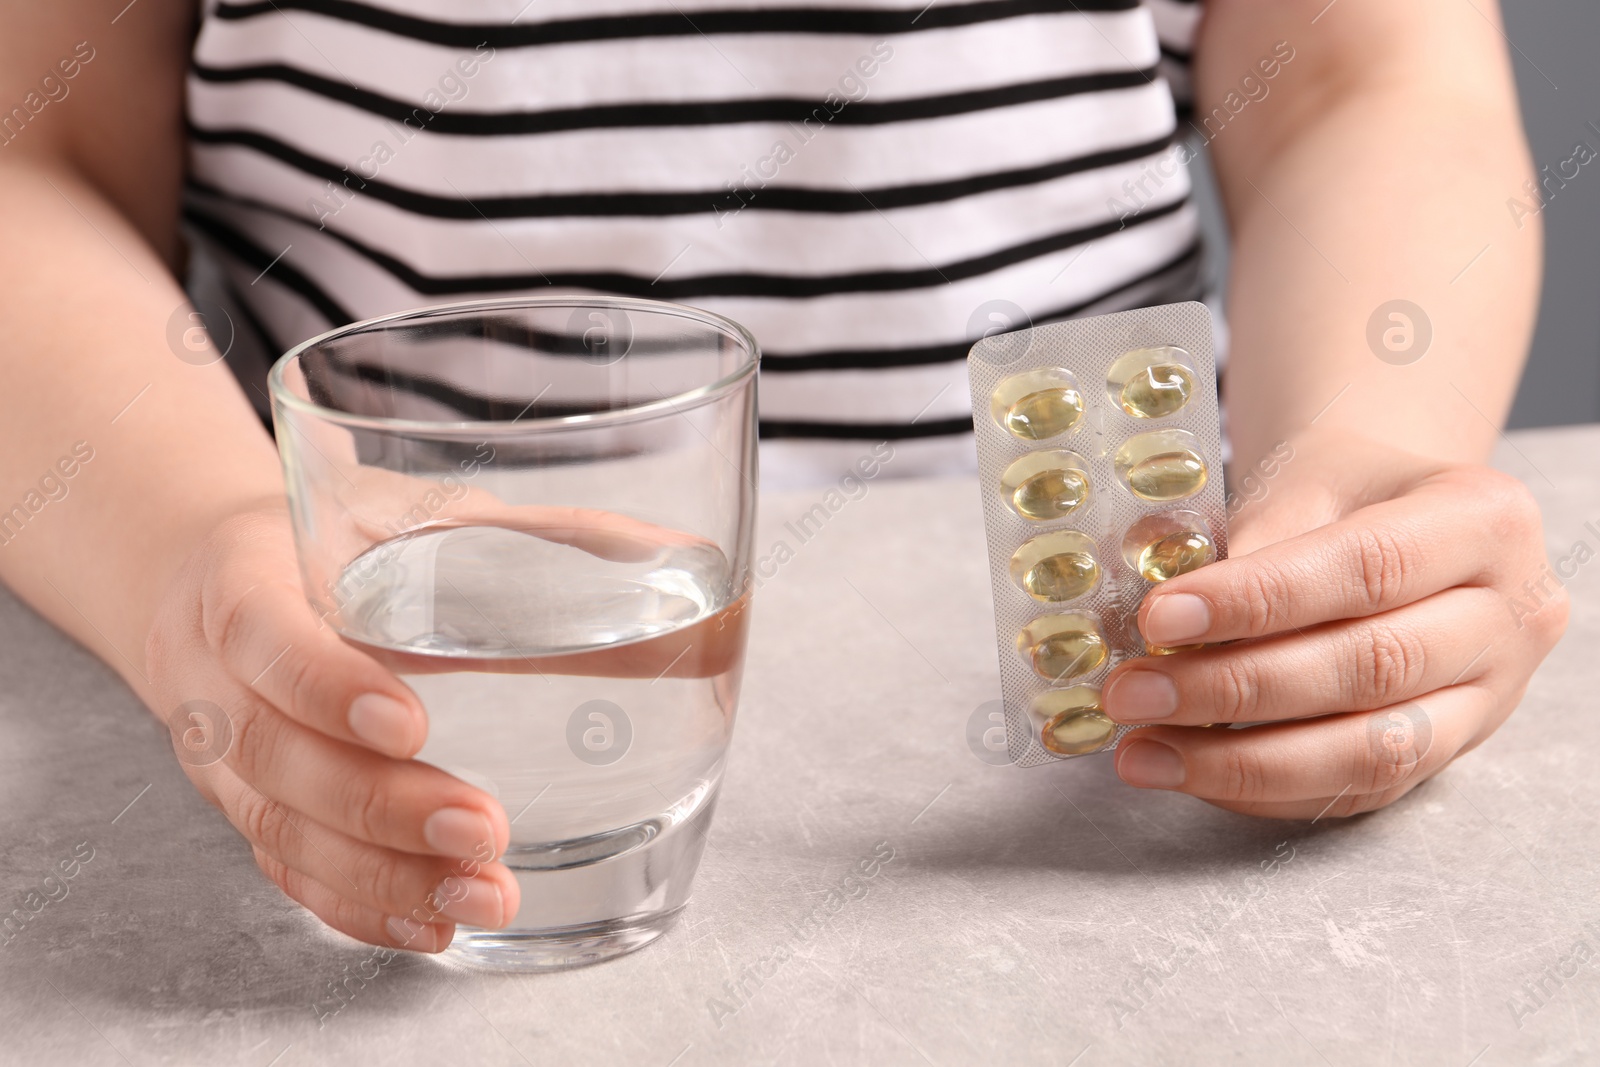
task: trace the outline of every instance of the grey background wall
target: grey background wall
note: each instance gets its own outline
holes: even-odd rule
[[[1512,427],[1600,421],[1600,159],[1594,160],[1547,200],[1545,208],[1546,266],[1541,314],[1530,359],[1510,420]],[[1536,165],[1553,167],[1572,157],[1579,141],[1600,153],[1600,65],[1594,53],[1600,45],[1600,4],[1593,0],[1502,0],[1514,59],[1521,101]]]
[[[1509,420],[1512,428],[1600,421],[1600,158],[1596,158],[1546,200],[1543,216],[1546,236],[1546,261],[1541,310],[1529,362]],[[1579,142],[1600,154],[1600,63],[1595,54],[1600,45],[1600,0],[1502,0],[1521,102],[1536,166],[1555,166],[1572,158]],[[1203,213],[1211,253],[1208,268],[1220,290],[1226,274],[1225,237],[1213,181],[1207,165],[1190,168],[1199,200],[1211,209]],[[1511,211],[1506,210],[1505,241],[1519,236]],[[1523,195],[1521,190],[1507,189],[1506,198]]]

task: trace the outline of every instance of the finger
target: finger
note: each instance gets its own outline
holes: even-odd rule
[[[404,916],[428,922],[448,920],[484,928],[501,928],[515,915],[521,902],[517,880],[503,864],[419,856],[367,844],[324,826],[262,795],[223,765],[210,781],[216,804],[253,847],[359,905],[393,916]]]
[[[1424,700],[1370,712],[1344,714],[1238,730],[1209,730],[1164,726],[1150,727],[1125,740],[1116,752],[1116,772],[1126,783],[1140,787],[1170,789],[1213,800],[1241,803],[1300,801],[1349,793],[1381,793],[1428,777],[1450,761],[1474,736],[1495,702],[1493,695],[1478,686],[1460,686],[1432,693]]]
[[[212,567],[202,594],[202,631],[229,674],[290,717],[331,737],[361,745],[390,756],[407,757],[420,750],[427,734],[427,719],[418,698],[388,670],[341,639],[336,632],[316,618],[298,583],[298,570],[286,530],[274,527],[252,532],[249,550],[225,566]]]
[[[406,852],[488,862],[502,854],[509,842],[509,824],[501,805],[488,794],[435,767],[416,761],[396,760],[334,740],[298,724],[259,700],[248,699],[229,711],[235,737],[224,761],[246,782],[270,798],[358,840]]]
[[[1396,608],[1457,584],[1489,584],[1518,545],[1537,545],[1540,520],[1536,503],[1520,481],[1475,467],[1469,471],[1449,471],[1427,479],[1404,496],[1365,507],[1339,522],[1172,579],[1146,598],[1139,611],[1139,630],[1152,645],[1172,646],[1262,637],[1341,619],[1365,617]]]
[[[1295,634],[1164,657],[1142,657],[1120,664],[1102,689],[1105,712],[1114,721],[1135,724],[1193,725],[1301,719],[1344,711],[1369,711],[1419,697],[1434,690],[1482,677],[1497,660],[1491,649],[1504,632],[1503,603],[1497,594],[1481,587],[1456,587],[1394,611],[1363,619],[1329,624]]]
[[[258,867],[286,894],[332,928],[369,944],[436,954],[448,946],[454,935],[454,923],[423,923],[401,917],[391,916],[353,902],[256,848],[254,854]]]

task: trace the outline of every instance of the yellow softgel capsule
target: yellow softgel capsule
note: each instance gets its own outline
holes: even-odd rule
[[[1161,502],[1185,498],[1199,491],[1205,484],[1207,473],[1202,457],[1188,450],[1158,453],[1141,460],[1129,467],[1128,478],[1129,485],[1135,494],[1146,500]]]
[[[1089,486],[1086,473],[1076,470],[1046,470],[1025,480],[1012,494],[1015,507],[1024,517],[1040,521],[1047,521],[1064,517],[1080,506],[1088,496]]]
[[[1147,419],[1161,418],[1176,413],[1186,404],[1193,390],[1193,378],[1187,368],[1177,364],[1161,364],[1146,369],[1133,377],[1122,389],[1120,399],[1122,407],[1128,414]]]
[[[1018,637],[1018,649],[1039,675],[1052,682],[1066,681],[1091,673],[1104,663],[1109,652],[1097,619],[1087,614],[1073,613],[1040,617],[1024,627]]]
[[[1040,694],[1032,703],[1032,713],[1044,724],[1040,734],[1040,742],[1047,750],[1060,755],[1083,755],[1103,749],[1115,738],[1117,725],[1104,715],[1100,691],[1097,687],[1083,685],[1064,689],[1052,689]]]
[[[1194,390],[1195,374],[1190,356],[1185,350],[1172,346],[1158,346],[1130,351],[1113,363],[1107,374],[1108,392],[1127,414],[1142,419],[1160,419],[1174,414],[1185,406]]]
[[[1056,436],[1072,428],[1083,415],[1083,402],[1080,394],[1069,388],[1053,388],[1029,394],[1020,399],[1007,410],[1004,423],[1007,430],[1017,437],[1030,440],[1041,440]]]
[[[1214,561],[1216,554],[1214,545],[1208,536],[1193,530],[1182,530],[1162,537],[1147,545],[1139,554],[1137,570],[1147,581],[1162,582],[1197,569]]]
[[[1012,579],[1022,590],[1040,602],[1064,602],[1079,598],[1093,589],[1100,577],[1100,568],[1095,556],[1093,541],[1078,531],[1059,531],[1034,538],[1023,544],[1012,557],[1010,571]]]
[[[1033,699],[1030,709],[1037,721],[1043,723],[1064,714],[1086,711],[1103,711],[1101,689],[1091,685],[1077,685],[1069,688],[1050,689],[1040,693]]]
[[[1030,595],[1041,601],[1057,602],[1075,599],[1091,590],[1098,579],[1099,569],[1092,556],[1079,553],[1063,553],[1045,558],[1028,569],[1021,584]]]
[[[1041,522],[1062,518],[1083,505],[1090,495],[1088,464],[1077,454],[1065,451],[1053,450],[1023,456],[1008,467],[1001,477],[1002,491],[1010,506],[1022,517]]]
[[[1215,561],[1217,553],[1209,522],[1196,511],[1175,509],[1148,514],[1128,527],[1121,542],[1122,557],[1130,568],[1149,582],[1162,582]]]
[[[1183,499],[1198,493],[1207,483],[1208,473],[1198,440],[1185,431],[1174,430],[1141,434],[1126,441],[1116,452],[1114,464],[1118,477],[1137,497],[1152,502],[1165,502]]]
[[[1117,726],[1102,711],[1095,710],[1065,713],[1052,719],[1041,731],[1041,744],[1051,752],[1064,755],[1081,755],[1098,751],[1106,747],[1115,738]]]
[[[1016,438],[1032,441],[1045,440],[1065,433],[1076,427],[1083,417],[1085,407],[1083,397],[1072,374],[1063,368],[1047,367],[1010,377],[1001,382],[991,396],[991,412],[996,421]]]

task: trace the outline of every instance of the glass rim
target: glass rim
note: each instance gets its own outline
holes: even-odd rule
[[[748,329],[732,319],[710,311],[681,304],[630,297],[575,295],[484,299],[418,307],[354,322],[303,340],[278,357],[268,373],[268,388],[272,402],[344,427],[403,433],[414,436],[448,436],[462,433],[506,435],[598,427],[643,419],[696,407],[727,394],[756,373],[762,356],[758,341]],[[519,418],[508,422],[496,420],[439,421],[356,414],[328,407],[292,392],[283,378],[289,365],[316,346],[378,326],[456,313],[539,308],[582,308],[588,306],[687,318],[731,336],[745,347],[748,358],[732,372],[710,382],[679,393],[620,408],[572,415]]]

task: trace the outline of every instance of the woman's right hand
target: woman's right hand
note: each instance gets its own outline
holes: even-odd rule
[[[267,505],[226,518],[189,557],[159,605],[147,642],[146,661],[156,712],[169,723],[186,775],[251,844],[257,864],[272,881],[331,927],[371,944],[434,952],[449,945],[457,921],[490,929],[506,925],[521,901],[516,879],[498,859],[509,844],[509,823],[495,798],[430,765],[413,760],[427,736],[427,719],[419,699],[395,675],[344,641],[309,606],[303,594],[287,507]]]

